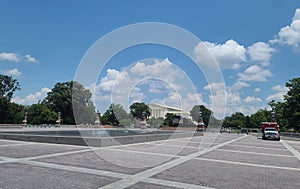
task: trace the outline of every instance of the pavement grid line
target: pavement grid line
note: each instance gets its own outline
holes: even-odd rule
[[[223,146],[242,139],[246,137],[246,135],[243,136],[235,139],[231,140],[215,146],[212,146],[211,148],[199,151],[200,152],[193,153],[189,155],[180,157],[180,158],[165,163],[144,171],[131,176],[130,178],[125,178],[119,181],[114,182],[105,186],[101,187],[101,189],[110,189],[121,188],[125,188],[142,181],[154,175],[171,168],[188,161],[206,153],[210,152],[214,150]]]
[[[220,149],[215,150],[218,151],[230,152],[237,153],[247,154],[260,155],[271,156],[284,157],[293,157],[294,159],[294,156],[290,155],[272,154],[264,153],[253,152],[243,151],[234,150]]]
[[[300,168],[286,167],[270,165],[257,164],[251,163],[238,162],[223,160],[221,160],[211,159],[198,157],[193,159],[199,160],[212,162],[223,163],[229,164],[242,165],[257,167],[265,168],[278,169],[285,170],[296,171],[300,171]]]
[[[286,142],[282,140],[281,143],[295,156],[300,162],[300,153]]]
[[[249,146],[245,145],[240,145],[234,144],[230,144],[227,146],[235,146],[249,148],[263,149],[270,150],[287,151],[285,150],[287,149],[281,149],[275,148],[263,147],[251,146],[247,145]]]
[[[107,171],[99,170],[84,168],[74,166],[70,166],[33,161],[32,160],[51,156],[49,155],[56,156],[67,154],[80,153],[81,150],[78,151],[66,152],[33,157],[25,158],[11,158],[0,156],[3,161],[8,163],[11,162],[16,162],[33,165],[57,169],[72,171],[83,173],[94,174],[104,176],[109,176],[119,178],[125,180],[132,180],[132,175]],[[164,180],[151,178],[147,177],[147,178],[140,180],[134,179],[134,183],[141,182],[156,184],[167,186],[175,187],[190,188],[210,188],[208,187],[200,186],[178,182]],[[300,171],[300,168],[282,167],[265,165],[261,165],[249,163],[236,162],[210,159],[197,157],[191,157],[191,159],[195,159],[205,161],[209,161],[234,164],[251,166],[269,168],[282,169],[287,170]],[[217,149],[227,144],[222,143],[216,147],[214,146],[210,148],[215,148],[211,150],[206,150],[205,154],[206,153],[215,150],[223,150],[221,149]],[[297,151],[291,147],[288,149],[293,149],[297,155],[293,154],[300,160],[300,156],[298,151]],[[92,148],[90,149],[83,149],[89,151],[101,148]],[[106,149],[117,150],[113,148],[117,146],[113,146]],[[186,159],[185,156],[178,156],[180,160],[180,158]],[[286,142],[282,141],[283,145],[286,144],[289,146]],[[160,155],[162,154],[156,153],[152,153],[156,155]],[[233,142],[228,141],[228,145]],[[133,145],[139,145],[138,143]],[[199,152],[198,153],[202,152],[203,150]],[[172,154],[171,156],[175,157]],[[2,163],[0,160],[0,164]],[[140,152],[143,153],[145,152]]]

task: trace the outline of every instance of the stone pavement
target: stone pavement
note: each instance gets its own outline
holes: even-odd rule
[[[93,147],[56,144],[37,143],[7,140],[0,140],[0,189],[24,188],[29,189],[52,188],[147,188],[204,188],[250,188],[300,188],[300,141],[265,141],[249,135],[221,134],[206,133],[204,137],[194,137],[116,146],[97,148]]]

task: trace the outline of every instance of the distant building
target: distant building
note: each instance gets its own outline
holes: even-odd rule
[[[165,118],[165,115],[168,113],[177,115],[183,117],[181,118],[186,118],[191,119],[191,118],[188,112],[185,112],[181,109],[173,107],[163,105],[159,104],[151,103],[147,105],[150,109],[151,114],[150,118],[158,118],[160,117]]]

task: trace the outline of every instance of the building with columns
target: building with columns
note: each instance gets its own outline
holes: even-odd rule
[[[151,117],[155,118],[159,118],[160,117],[165,118],[165,116],[168,112],[169,113],[177,115],[181,115],[179,116],[186,118],[191,119],[191,118],[188,112],[185,112],[181,109],[173,107],[163,105],[154,103],[147,104],[150,109],[151,114],[150,119]]]

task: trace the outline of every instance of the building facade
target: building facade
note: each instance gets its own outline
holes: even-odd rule
[[[173,107],[163,105],[159,104],[152,103],[148,104],[149,109],[150,107],[151,114],[150,118],[160,118],[158,117],[164,118],[167,113],[173,114],[186,118],[191,119],[191,118],[188,112],[185,112],[181,109]]]

